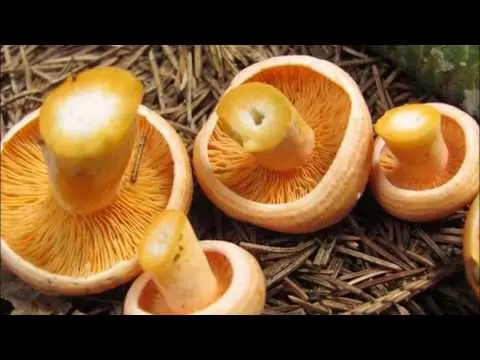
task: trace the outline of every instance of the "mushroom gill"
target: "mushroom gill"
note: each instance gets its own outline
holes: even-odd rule
[[[254,155],[243,148],[227,133],[220,123],[216,127],[209,141],[208,154],[214,173],[222,183],[240,196],[250,200],[266,204],[279,204],[294,201],[304,196],[314,189],[328,170],[341,144],[347,127],[351,109],[351,103],[348,93],[340,86],[320,73],[306,66],[289,64],[267,68],[249,78],[245,83],[251,83],[255,82],[268,84],[276,88],[289,100],[300,116],[312,129],[315,135],[313,151],[306,162],[294,168],[278,171],[262,165]]]
[[[135,147],[123,177],[118,196],[111,205],[90,214],[84,215],[67,212],[55,199],[48,176],[40,138],[38,119],[32,121],[15,134],[14,139],[5,142],[1,157],[1,237],[15,253],[35,266],[51,273],[79,278],[88,276],[108,269],[119,262],[129,260],[136,256],[138,243],[142,233],[153,217],[165,208],[169,200],[173,185],[173,160],[167,143],[160,132],[140,114],[137,118],[138,129],[135,141],[136,146],[145,139],[141,160],[138,161],[137,152],[141,147]],[[138,163],[138,175],[133,183],[130,178],[137,168]]]

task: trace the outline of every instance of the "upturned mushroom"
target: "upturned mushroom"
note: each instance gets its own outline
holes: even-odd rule
[[[375,124],[375,130],[378,135],[375,141],[371,185],[379,204],[389,213],[402,220],[420,222],[433,221],[449,216],[470,203],[479,191],[479,126],[471,116],[454,106],[442,103],[427,103],[423,104],[406,104],[387,111]]]
[[[127,293],[124,303],[124,315],[262,315],[266,300],[266,285],[263,272],[255,257],[242,248],[230,242],[222,240],[198,240],[186,215],[182,211],[167,210],[156,217],[146,231],[139,245],[139,260],[144,272],[136,279]]]
[[[469,209],[464,228],[464,237],[463,252],[465,267],[465,272],[467,280],[476,297],[480,302],[480,195],[477,196],[471,205]]]
[[[193,162],[196,177],[206,196],[230,217],[272,230],[288,233],[302,233],[316,231],[341,221],[353,208],[362,195],[368,181],[373,145],[373,135],[370,112],[358,86],[349,74],[331,62],[308,56],[289,55],[276,57],[258,62],[242,70],[233,80],[195,140]]]
[[[153,111],[142,105],[143,85],[126,70],[113,67],[97,67],[70,77],[47,96],[41,108],[27,115],[11,129],[1,141],[1,261],[20,278],[41,292],[65,295],[81,295],[106,291],[129,281],[140,272],[137,256],[138,242],[145,228],[156,215],[165,209],[189,210],[193,188],[191,170],[187,153],[181,138],[170,125]]]

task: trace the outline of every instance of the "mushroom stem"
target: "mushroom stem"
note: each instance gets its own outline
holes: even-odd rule
[[[183,212],[174,210],[166,210],[157,217],[146,231],[139,245],[139,261],[144,271],[150,274],[169,307],[174,313],[181,314],[190,313],[201,309],[212,303],[217,298],[218,286],[217,280],[213,272],[188,219]]]
[[[46,160],[48,173],[54,198],[67,211],[78,214],[88,214],[106,207],[115,200],[126,168],[132,155],[137,129],[137,110],[142,98],[142,85],[136,78],[125,70],[114,68],[93,68],[68,79],[47,97],[42,107],[39,118],[41,136],[44,144],[43,149]]]
[[[314,133],[287,97],[274,87],[265,83],[250,82],[231,89],[222,97],[217,108],[217,112],[220,124],[228,135],[243,147],[247,151],[255,155],[261,165],[271,169],[282,171],[292,169],[301,165],[309,159],[313,151],[315,143]]]
[[[416,177],[431,177],[437,174],[447,166],[448,158],[448,149],[442,135],[441,124],[441,114],[431,106],[422,104],[408,104],[387,111],[375,124],[375,131],[385,142],[395,159],[395,165],[389,168],[388,161],[384,158],[384,169],[388,172],[393,172],[397,171],[408,172]]]

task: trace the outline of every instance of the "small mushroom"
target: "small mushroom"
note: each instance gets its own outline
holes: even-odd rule
[[[181,138],[169,124],[154,112],[141,104],[143,93],[142,84],[128,71],[113,67],[98,67],[69,78],[50,93],[40,108],[26,116],[10,130],[1,143],[1,259],[13,272],[27,283],[43,292],[65,295],[80,295],[105,291],[126,283],[140,272],[137,256],[138,242],[145,228],[155,215],[166,209],[189,210],[193,188],[189,158]]]
[[[233,218],[272,230],[288,233],[300,233],[316,231],[339,222],[350,212],[362,195],[368,181],[373,147],[373,134],[370,114],[359,87],[345,71],[331,62],[308,56],[289,55],[276,57],[261,61],[242,70],[233,80],[195,140],[193,161],[196,177],[206,196],[228,215]]]
[[[139,261],[145,272],[136,279],[127,293],[124,303],[124,315],[262,315],[266,300],[266,285],[263,272],[256,259],[249,252],[230,242],[218,240],[198,240],[185,213],[174,210],[167,210],[157,216],[146,231],[139,245]]]
[[[479,302],[480,300],[480,195],[477,196],[471,205],[469,209],[464,228],[464,238],[463,253],[465,265],[465,271],[467,280]]]
[[[387,212],[402,220],[419,222],[436,220],[449,216],[471,202],[479,191],[479,126],[470,115],[451,105],[440,103],[429,103],[425,104],[406,104],[387,111],[375,124],[375,130],[378,135],[375,141],[371,186],[378,202]]]

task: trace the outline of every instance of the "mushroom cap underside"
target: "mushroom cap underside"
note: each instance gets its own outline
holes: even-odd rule
[[[285,95],[315,133],[315,148],[309,160],[303,165],[291,170],[279,171],[268,169],[257,162],[254,156],[243,149],[221,128],[216,112],[212,113],[195,140],[193,163],[198,182],[206,194],[219,208],[236,219],[279,231],[294,233],[314,231],[338,222],[353,208],[363,192],[368,180],[373,144],[371,117],[365,101],[358,86],[350,75],[333,63],[308,56],[280,56],[259,62],[241,71],[233,80],[227,90],[248,82],[260,82],[274,86]]]
[[[218,291],[216,299],[209,305],[201,310],[186,314],[173,313],[167,305],[150,274],[146,273],[141,274],[133,283],[127,293],[124,303],[124,315],[258,315],[262,314],[266,300],[266,284],[264,274],[259,264],[252,254],[235,244],[226,241],[212,240],[201,240],[200,245],[218,282]]]
[[[480,195],[477,196],[470,206],[464,228],[464,238],[463,253],[465,265],[465,271],[468,282],[478,300],[480,301]]]
[[[471,116],[454,106],[442,103],[426,103],[441,113],[441,133],[449,153],[448,161],[444,169],[439,171],[427,179],[416,178],[414,174],[398,171],[392,176],[384,171],[390,164],[391,153],[387,147],[384,140],[379,137],[375,138],[371,178],[370,185],[379,204],[392,215],[407,221],[430,221],[446,217],[470,203],[479,191],[479,126]]]
[[[2,140],[1,167],[1,243],[2,261],[18,276],[32,286],[46,293],[56,293],[66,295],[80,295],[105,291],[126,283],[140,272],[137,256],[137,245],[143,230],[154,216],[166,208],[188,212],[191,203],[193,182],[188,155],[182,140],[172,127],[156,113],[141,105],[138,110],[138,125],[137,142],[146,139],[140,162],[135,149],[125,172],[117,200],[110,206],[93,214],[84,216],[67,213],[53,198],[40,142],[38,119],[40,109],[29,114],[16,124]],[[136,182],[130,179],[135,170],[137,174]]]

